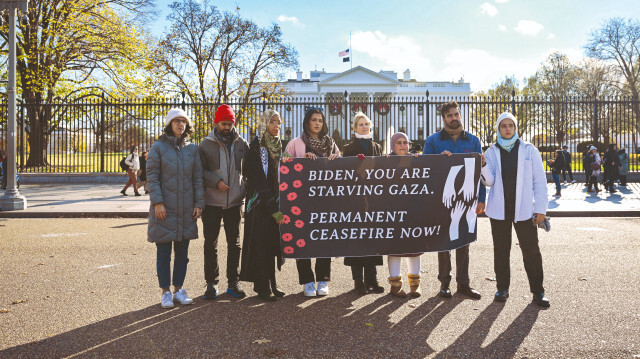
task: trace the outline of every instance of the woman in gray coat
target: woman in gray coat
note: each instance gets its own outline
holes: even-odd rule
[[[171,109],[166,117],[164,132],[149,150],[147,162],[147,177],[151,203],[149,215],[148,234],[148,241],[156,243],[157,249],[157,274],[162,293],[161,307],[166,308],[174,307],[174,300],[184,305],[193,303],[182,287],[186,274],[188,259],[189,240],[198,238],[197,219],[201,214],[204,202],[202,175],[202,167],[196,145],[189,143],[188,138],[193,133],[189,117],[182,109]],[[174,250],[173,286],[174,290],[173,296],[170,290],[171,279],[171,255],[172,245]]]

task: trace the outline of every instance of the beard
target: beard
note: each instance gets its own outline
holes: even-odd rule
[[[461,127],[461,121],[455,120],[452,121],[446,124],[446,128],[447,127],[451,129],[457,129]]]

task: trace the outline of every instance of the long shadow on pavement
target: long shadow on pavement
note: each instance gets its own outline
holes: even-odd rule
[[[489,332],[492,325],[496,320],[504,307],[503,303],[492,302],[476,319],[462,335],[452,344],[436,356],[436,358],[458,358],[462,357],[473,358],[510,358],[514,357],[518,349],[530,332],[537,319],[540,309],[533,303],[529,304],[507,328],[490,344],[483,348],[482,344],[485,340]]]
[[[387,295],[378,296],[373,302],[360,306],[356,303],[363,299],[352,291],[320,299],[308,299],[299,294],[289,295],[274,303],[265,303],[253,296],[239,301],[223,295],[216,301],[206,301],[196,297],[193,306],[178,306],[171,310],[161,309],[157,304],[135,311],[123,314],[44,339],[0,351],[0,357],[251,357],[407,357],[424,357],[435,352],[426,341],[437,326],[463,299],[456,296],[448,301],[436,297],[430,298],[410,311],[396,323],[390,320],[395,312],[407,311],[408,301]],[[441,354],[446,357],[474,354],[489,357],[495,354],[502,357],[515,353],[537,319],[537,310],[529,306],[487,349],[480,346],[503,307],[492,303],[455,342]]]

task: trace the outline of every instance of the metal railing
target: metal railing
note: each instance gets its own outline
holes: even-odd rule
[[[279,112],[284,122],[281,135],[285,142],[301,134],[304,114],[309,107],[323,108],[330,133],[340,147],[352,139],[352,120],[355,112],[362,111],[371,118],[374,128],[374,140],[388,150],[388,139],[397,131],[405,132],[415,144],[421,146],[428,135],[442,129],[442,118],[438,110],[441,104],[453,100],[459,103],[465,129],[478,136],[485,147],[496,141],[495,121],[502,111],[511,111],[518,117],[518,133],[521,138],[531,142],[539,148],[545,160],[554,158],[553,151],[566,144],[573,155],[573,170],[582,170],[581,153],[586,144],[596,144],[602,152],[609,143],[616,143],[629,153],[631,171],[637,171],[640,165],[638,157],[640,142],[640,105],[637,98],[533,98],[512,96],[499,98],[483,97],[436,97],[427,95],[416,97],[361,97],[353,96],[295,97],[272,100],[260,98],[250,102],[229,101],[237,116],[236,127],[241,136],[249,141],[263,111],[271,107]],[[182,107],[193,120],[194,134],[191,141],[198,143],[213,129],[213,122],[218,103],[202,103],[188,102],[184,97],[168,99],[114,99],[103,96],[88,96],[64,103],[38,104],[19,103],[18,108],[18,164],[20,172],[118,172],[120,160],[134,144],[142,150],[149,148],[164,129],[164,117],[171,107]],[[6,150],[7,122],[6,103],[0,103],[0,149]]]

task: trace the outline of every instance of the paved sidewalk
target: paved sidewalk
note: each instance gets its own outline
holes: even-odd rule
[[[149,207],[148,194],[137,197],[133,196],[133,191],[129,189],[129,196],[122,196],[119,192],[122,188],[123,184],[49,184],[45,185],[22,185],[19,192],[27,198],[27,209],[20,211],[10,211],[0,212],[0,218],[39,218],[74,217],[115,218],[121,217],[140,218],[147,218]],[[548,215],[552,217],[581,217],[585,216],[606,217],[640,217],[640,183],[630,183],[625,187],[617,186],[619,192],[611,194],[603,190],[599,194],[587,193],[583,183],[570,184],[562,185],[562,197],[557,198],[550,195],[556,192],[554,183],[548,183],[549,205]]]

